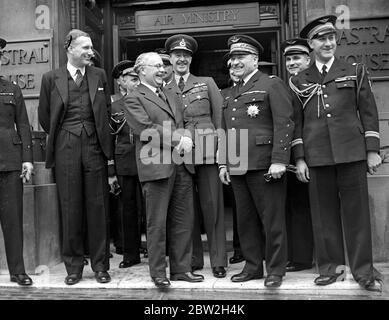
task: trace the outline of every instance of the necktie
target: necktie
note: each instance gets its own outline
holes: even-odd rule
[[[185,86],[185,82],[182,76],[181,76],[179,80],[178,86],[181,92],[182,92]]]
[[[78,68],[76,72],[76,77],[75,82],[78,87],[80,87],[81,84],[83,80],[83,77],[80,70]]]
[[[322,83],[327,73],[327,69],[326,65],[323,65],[322,70],[321,76],[322,78]]]
[[[158,87],[156,91],[156,92],[159,97],[165,102],[167,102],[166,96],[165,95],[162,90],[161,91]]]

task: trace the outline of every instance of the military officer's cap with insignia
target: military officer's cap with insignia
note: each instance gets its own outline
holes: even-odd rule
[[[167,52],[164,48],[159,48],[154,50],[156,51],[154,52],[158,53],[162,60],[164,64],[170,65],[171,63],[170,61],[170,57]]]
[[[288,39],[281,43],[281,49],[283,53],[284,56],[296,54],[305,54],[309,55],[309,54],[312,50],[308,44],[307,40],[305,39],[299,38],[295,38],[293,39]]]
[[[170,53],[174,50],[184,50],[189,52],[192,54],[196,52],[198,47],[197,41],[192,37],[188,35],[184,34],[179,34],[169,37],[165,42],[165,47],[166,51]]]
[[[112,71],[112,76],[114,79],[118,79],[121,74],[122,76],[123,71],[134,66],[134,61],[126,60],[124,60],[115,65]],[[138,76],[137,75],[134,71],[134,76]]]
[[[5,39],[0,38],[0,49],[3,49],[6,45],[7,43]]]
[[[258,41],[251,37],[246,35],[234,35],[228,39],[228,46],[230,49],[229,54],[253,54],[257,55],[263,53],[264,50],[262,46]]]
[[[335,22],[336,24],[337,17],[334,15],[328,15],[316,19],[307,24],[301,31],[300,33],[300,37],[306,39],[314,39],[324,35],[332,33],[336,33]]]

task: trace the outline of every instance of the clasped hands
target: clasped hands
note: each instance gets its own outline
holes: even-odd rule
[[[25,183],[29,182],[33,173],[33,164],[30,162],[23,162],[22,165],[22,172],[20,176],[20,178],[22,178],[23,183]]]
[[[193,147],[193,142],[191,138],[186,136],[181,136],[181,138],[179,144],[175,147],[179,154],[183,154],[184,152],[188,153],[191,152],[191,151]]]

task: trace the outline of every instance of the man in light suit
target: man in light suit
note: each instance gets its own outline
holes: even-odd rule
[[[107,160],[111,159],[112,149],[112,141],[110,134],[109,122],[111,111],[109,90],[104,70],[90,66],[90,61],[93,54],[93,48],[90,36],[81,30],[73,29],[67,35],[65,44],[68,60],[67,65],[44,74],[42,80],[38,111],[39,119],[42,128],[49,134],[46,153],[46,168],[54,168],[61,210],[63,239],[62,252],[63,258],[68,275],[65,279],[65,284],[72,285],[80,281],[82,277],[84,248],[83,243],[83,235],[85,228],[83,227],[84,215],[86,216],[91,264],[96,280],[101,283],[109,282],[109,253],[108,216],[109,212],[108,193]]]
[[[166,276],[166,236],[168,241],[170,269],[170,280],[196,282],[203,281],[204,277],[191,272],[192,241],[193,219],[193,183],[192,178],[193,166],[184,163],[192,151],[193,143],[191,138],[193,130],[184,133],[179,95],[161,89],[165,72],[161,57],[156,52],[149,52],[140,55],[136,60],[135,69],[141,82],[135,90],[126,96],[124,110],[126,119],[136,135],[136,156],[138,173],[146,203],[147,233],[147,241],[150,275],[155,285],[160,288],[166,288],[170,286],[170,282]]]
[[[212,77],[199,77],[190,73],[190,67],[192,60],[192,56],[196,51],[198,46],[197,42],[193,37],[183,34],[178,34],[167,39],[165,43],[165,49],[169,52],[174,72],[174,78],[166,88],[173,92],[179,92],[183,103],[184,123],[193,123],[196,130],[195,135],[195,144],[194,161],[196,173],[194,177],[201,211],[203,219],[209,247],[210,259],[213,275],[218,278],[222,278],[226,276],[227,257],[226,252],[226,237],[224,219],[224,206],[222,185],[218,178],[218,167],[216,161],[216,151],[218,147],[218,135],[216,130],[221,128],[222,110],[223,99],[217,86]],[[198,241],[199,249],[194,251],[194,260],[192,264],[194,269],[201,269],[203,265],[203,254],[200,240]],[[200,238],[200,217],[195,217],[195,237]]]

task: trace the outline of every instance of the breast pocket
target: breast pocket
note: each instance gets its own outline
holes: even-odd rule
[[[204,91],[195,93],[189,95],[189,105],[186,111],[186,115],[192,116],[209,115],[210,113],[210,103],[208,93],[207,91]]]
[[[356,85],[354,80],[348,80],[344,81],[336,81],[336,85],[337,89],[348,88],[355,88]]]

